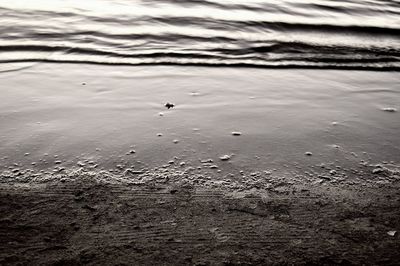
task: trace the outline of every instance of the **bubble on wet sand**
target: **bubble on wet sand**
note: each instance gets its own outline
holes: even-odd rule
[[[144,171],[140,170],[133,170],[132,168],[128,168],[124,170],[123,174],[126,175],[139,175],[144,173]]]
[[[234,136],[238,136],[242,135],[242,133],[238,131],[234,131],[230,133]]]
[[[179,140],[175,139],[174,138],[173,143],[177,144],[178,142],[179,144]]]
[[[229,155],[222,155],[224,156],[220,156],[219,159],[223,161],[226,161],[231,159],[231,156]]]
[[[386,108],[382,108],[381,110],[387,112],[397,112],[397,109],[393,107],[384,107]]]
[[[304,154],[307,156],[312,156],[314,154],[311,152],[305,152]]]
[[[157,133],[158,138],[159,137],[163,136],[163,134],[161,133]]]

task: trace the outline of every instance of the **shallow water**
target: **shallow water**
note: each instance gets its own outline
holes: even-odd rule
[[[138,169],[163,165],[177,157],[192,166],[202,165],[201,160],[213,159],[219,170],[233,171],[262,169],[305,168],[323,163],[331,163],[346,166],[356,166],[363,161],[374,163],[389,162],[400,163],[400,120],[399,113],[400,92],[398,88],[400,77],[397,72],[340,71],[336,70],[288,70],[167,66],[110,66],[62,64],[38,64],[28,68],[2,74],[0,116],[0,153],[2,157],[1,167],[9,167],[17,163],[18,167],[49,168],[56,166],[79,166],[79,161],[88,160],[105,169],[114,168],[119,164],[125,168],[134,165]],[[226,163],[218,158],[224,155],[232,155]],[[167,102],[175,103],[175,107],[168,109],[163,105]],[[241,136],[233,136],[231,132],[241,132]],[[384,108],[393,108],[393,113]]]
[[[48,61],[53,62],[86,62],[104,64],[161,64],[240,65],[271,67],[353,68],[358,69],[399,69],[400,39],[400,2],[391,0],[363,0],[339,1],[317,0],[282,0],[278,1],[252,0],[245,1],[233,0],[186,1],[174,0],[153,1],[149,0],[90,0],[86,1],[72,0],[8,1],[0,0],[0,62]]]

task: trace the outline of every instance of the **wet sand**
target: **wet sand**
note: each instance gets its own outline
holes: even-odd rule
[[[357,265],[364,264],[395,265],[399,259],[400,197],[399,193],[400,159],[399,74],[395,72],[292,70],[209,68],[160,66],[138,67],[60,64],[34,64],[30,66],[10,66],[2,69],[0,117],[0,168],[1,234],[0,260],[1,264],[113,264],[117,265],[146,264],[178,265],[273,264]],[[164,105],[168,102],[176,104],[168,110]],[[25,67],[13,72],[12,67]]]

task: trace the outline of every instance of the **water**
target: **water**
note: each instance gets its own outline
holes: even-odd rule
[[[263,67],[293,67],[398,70],[400,66],[400,1],[388,0],[354,0],[350,1],[322,0],[213,0],[206,1],[192,0],[165,0],[161,1],[133,0],[52,0],[18,1],[0,0],[0,62],[80,62],[104,64],[120,64],[135,65],[144,64],[239,65]]]
[[[55,161],[62,161],[62,167],[76,166],[79,161],[96,161],[100,169],[114,168],[121,163],[128,167],[140,161],[156,168],[177,157],[183,158],[188,165],[196,166],[202,160],[213,159],[216,164],[224,154],[232,157],[218,169],[230,174],[231,169],[298,169],[292,164],[307,165],[337,161],[357,167],[361,160],[399,162],[400,150],[400,105],[399,77],[400,61],[400,1],[254,0],[168,0],[160,1],[116,0],[56,0],[14,1],[0,0],[0,124],[0,164],[0,168],[18,165],[40,169],[54,166]],[[396,70],[390,71],[351,71],[341,69],[368,70]],[[175,104],[173,108],[164,107],[167,102]],[[137,153],[126,155],[133,148]],[[296,69],[273,69],[291,67]],[[310,151],[314,156],[305,156]],[[241,68],[231,66],[252,66]],[[332,68],[320,70],[314,68]]]

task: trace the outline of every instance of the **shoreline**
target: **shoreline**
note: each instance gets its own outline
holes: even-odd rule
[[[400,228],[400,139],[398,73],[324,70],[223,69],[172,67],[135,67],[56,64],[39,64],[18,71],[0,73],[5,81],[0,86],[4,102],[0,107],[0,155],[0,235],[3,240],[0,249],[0,263],[14,265],[30,263],[48,265],[117,264],[128,265],[134,262],[145,265],[266,265],[356,265],[365,264],[394,265],[400,258],[399,232]],[[164,107],[167,101],[176,104],[171,110]]]

